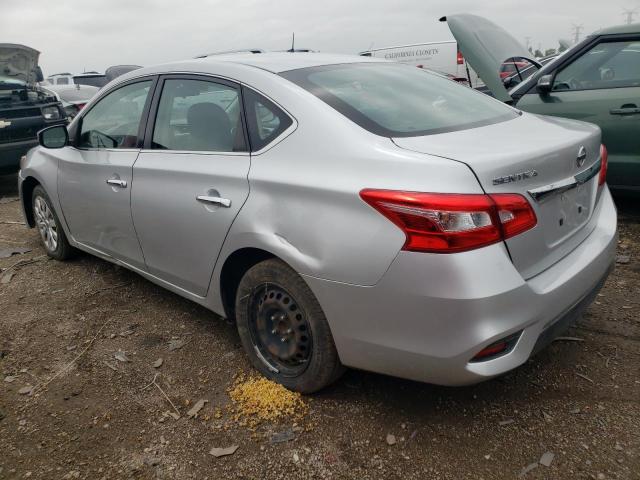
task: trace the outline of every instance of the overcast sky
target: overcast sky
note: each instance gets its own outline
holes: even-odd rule
[[[452,39],[446,24],[436,21],[443,15],[454,13],[472,13],[484,16],[505,28],[525,45],[525,37],[531,37],[531,45],[536,49],[540,43],[542,48],[557,47],[558,38],[571,39],[572,24],[583,24],[585,33],[623,22],[622,10],[640,7],[640,0],[538,0],[525,2],[510,0],[261,0],[26,0],[20,1],[0,0],[0,42],[25,44],[41,51],[40,63],[46,75],[63,71],[78,73],[87,70],[103,71],[108,66],[118,64],[139,64],[145,66],[190,57],[207,52],[243,48],[286,49],[291,46],[291,32],[296,32],[296,46],[328,52],[354,53],[374,47]]]

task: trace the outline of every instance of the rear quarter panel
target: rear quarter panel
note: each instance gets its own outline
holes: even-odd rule
[[[383,275],[404,244],[405,236],[395,225],[360,199],[359,192],[365,188],[372,188],[432,192],[453,192],[482,193],[481,188],[469,168],[462,163],[399,149],[390,139],[370,134],[315,97],[291,83],[282,80],[273,85],[253,85],[284,107],[298,121],[297,129],[285,139],[258,155],[252,155],[250,174],[250,195],[229,232],[214,272],[211,292],[218,292],[220,273],[225,259],[238,249],[250,247],[263,249],[281,258],[301,274],[333,281],[361,285],[374,285]]]

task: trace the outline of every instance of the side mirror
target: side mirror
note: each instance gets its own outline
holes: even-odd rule
[[[543,75],[538,79],[537,84],[537,91],[541,94],[547,94],[552,91],[553,81],[553,75]]]
[[[45,148],[54,149],[64,148],[68,143],[69,138],[66,126],[62,125],[56,125],[44,129],[38,132],[38,143]]]

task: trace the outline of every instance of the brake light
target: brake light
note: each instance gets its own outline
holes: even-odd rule
[[[601,186],[605,184],[606,180],[607,171],[608,165],[608,152],[604,144],[601,144],[600,150],[601,162],[601,166],[599,174],[598,185]]]
[[[406,241],[402,250],[438,253],[452,253],[466,251],[497,243],[534,227],[538,221],[528,201],[523,196],[516,194],[445,194],[366,189],[360,192],[361,198],[395,224],[406,234]]]
[[[460,50],[457,50],[457,64],[459,65],[463,65],[464,63],[464,58]]]
[[[518,194],[491,194],[490,197],[495,203],[504,239],[508,239],[532,228],[537,223],[537,219],[531,206],[525,198]]]

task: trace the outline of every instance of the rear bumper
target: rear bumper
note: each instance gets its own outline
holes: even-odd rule
[[[32,148],[38,145],[37,138],[28,140],[3,144],[0,144],[0,173],[13,173],[19,171],[20,158],[28,152]]]
[[[461,254],[447,255],[401,252],[379,283],[370,288],[305,277],[325,310],[342,362],[348,366],[415,380],[445,385],[471,384],[497,376],[521,365],[534,353],[547,344],[587,308],[604,282],[614,263],[617,238],[616,211],[609,191],[605,190],[594,214],[597,220],[594,230],[574,251],[539,275],[525,281],[512,264],[504,246],[500,244]],[[469,362],[475,354],[498,339],[522,331],[514,348],[508,354],[483,362]]]

